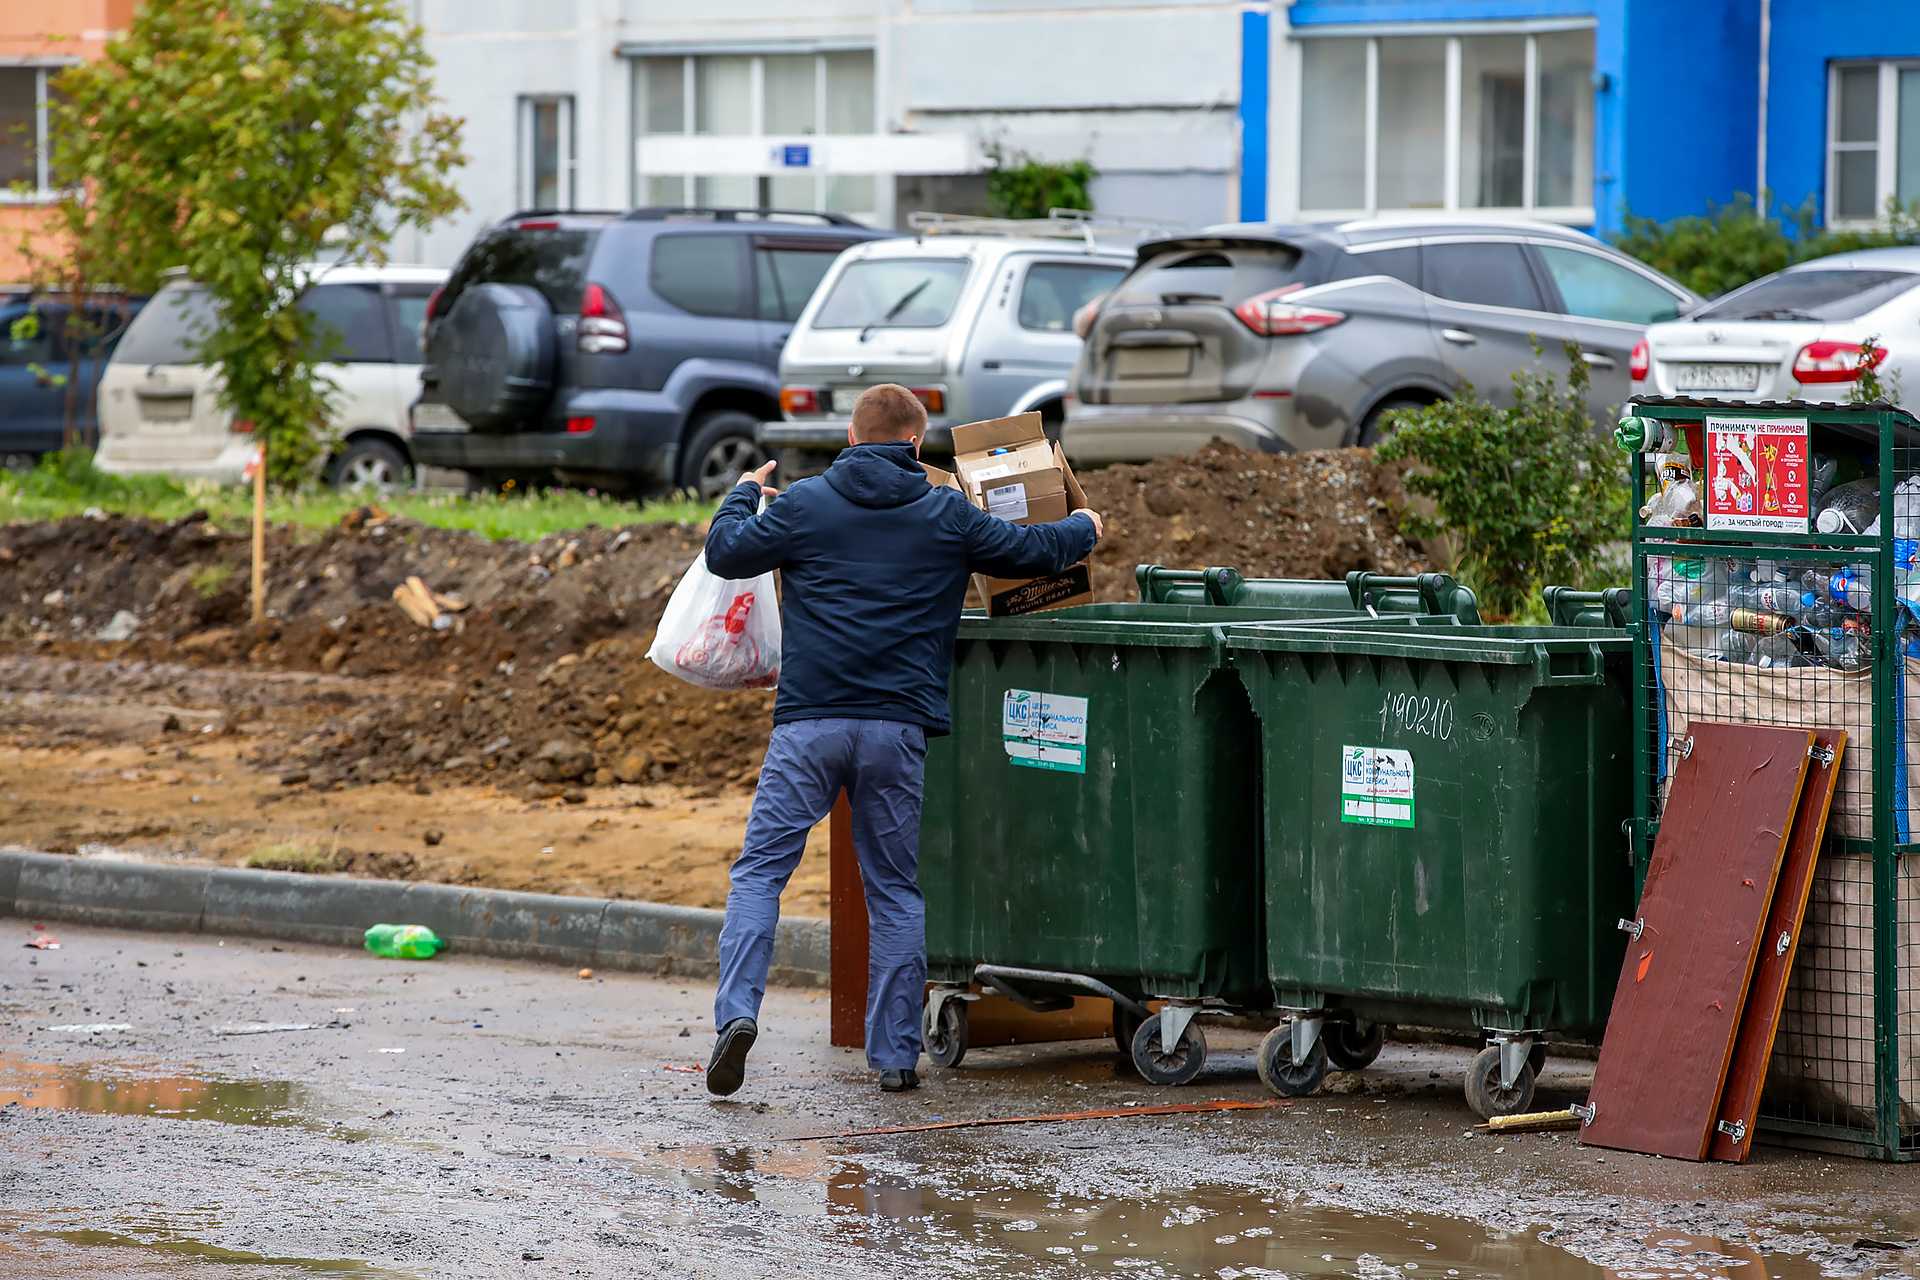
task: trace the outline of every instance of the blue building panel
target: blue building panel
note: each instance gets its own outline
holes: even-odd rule
[[[1240,119],[1242,164],[1239,187],[1239,219],[1250,222],[1263,221],[1267,215],[1271,63],[1270,11],[1263,7],[1244,9],[1241,15],[1242,67],[1242,91],[1240,97]]]
[[[1608,168],[1618,179],[1605,206],[1596,188],[1596,214],[1603,232],[1618,229],[1624,211],[1661,220],[1704,212],[1710,204],[1727,202],[1740,192],[1754,192],[1757,182],[1760,41],[1758,0],[1691,0],[1681,7],[1670,0],[1631,0],[1623,31],[1599,33],[1604,43],[1612,33],[1619,48],[1619,137],[1601,142]]]
[[[1903,3],[1868,6],[1824,0],[1775,0],[1771,7],[1768,102],[1766,114],[1767,152],[1764,182],[1777,206],[1796,207],[1811,197],[1817,218],[1824,218],[1827,197],[1828,73],[1832,62],[1850,59],[1920,59],[1920,5]]]

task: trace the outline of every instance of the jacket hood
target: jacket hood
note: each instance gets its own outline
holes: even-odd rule
[[[895,508],[914,502],[932,491],[926,473],[920,464],[910,442],[854,445],[841,452],[825,474],[825,481],[849,501],[868,508]]]

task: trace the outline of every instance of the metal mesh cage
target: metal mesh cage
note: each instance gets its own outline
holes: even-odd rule
[[[1894,1159],[1920,1157],[1920,860],[1908,858],[1920,838],[1920,714],[1910,714],[1920,687],[1920,422],[1890,405],[1748,404],[1675,399],[1630,401],[1635,519],[1633,526],[1636,782],[1634,844],[1639,875],[1645,875],[1668,785],[1690,722],[1701,720],[1846,730],[1848,740],[1770,1065],[1760,1124],[1763,1137]]]

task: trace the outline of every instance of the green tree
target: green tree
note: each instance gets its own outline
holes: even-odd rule
[[[334,355],[296,304],[310,282],[305,266],[326,251],[354,261],[384,262],[390,236],[401,227],[427,225],[462,205],[446,175],[462,162],[459,121],[436,110],[421,31],[404,20],[399,0],[148,0],[101,60],[62,72],[51,107],[54,171],[77,191],[59,206],[60,222],[94,279],[151,291],[168,268],[181,267],[212,296],[215,321],[193,338],[200,360],[221,366],[223,403],[240,419],[254,422],[276,485],[306,481],[326,447],[327,406],[337,390],[315,366]]]
[[[1534,367],[1513,373],[1514,405],[1498,409],[1464,386],[1455,399],[1387,415],[1392,433],[1376,451],[1383,460],[1409,462],[1406,489],[1433,504],[1433,516],[1409,511],[1403,523],[1417,539],[1451,534],[1457,547],[1459,577],[1480,591],[1490,617],[1525,616],[1538,608],[1540,592],[1547,584],[1587,587],[1606,562],[1607,553],[1628,531],[1629,492],[1617,448],[1595,429],[1586,402],[1590,376],[1576,344],[1567,343],[1568,373],[1564,387],[1550,371]]]
[[[1047,163],[995,141],[982,148],[990,164],[986,174],[988,209],[993,216],[1011,218],[1046,218],[1053,208],[1092,210],[1090,186],[1097,173],[1089,160],[1083,158],[1063,164]]]
[[[1920,242],[1920,204],[1904,206],[1890,199],[1881,224],[1869,228],[1826,230],[1819,228],[1812,199],[1787,211],[1784,218],[1765,211],[1764,204],[1741,192],[1726,204],[1710,206],[1707,214],[1683,216],[1663,223],[1626,212],[1623,231],[1614,238],[1618,248],[1676,279],[1704,297],[1716,296],[1795,263],[1858,249]]]

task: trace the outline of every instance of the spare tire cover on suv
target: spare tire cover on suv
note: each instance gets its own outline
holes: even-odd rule
[[[428,360],[445,404],[478,430],[502,431],[525,425],[538,416],[554,394],[555,360],[554,318],[549,303],[537,289],[524,285],[485,283],[472,285],[461,293],[448,316],[433,329]]]

